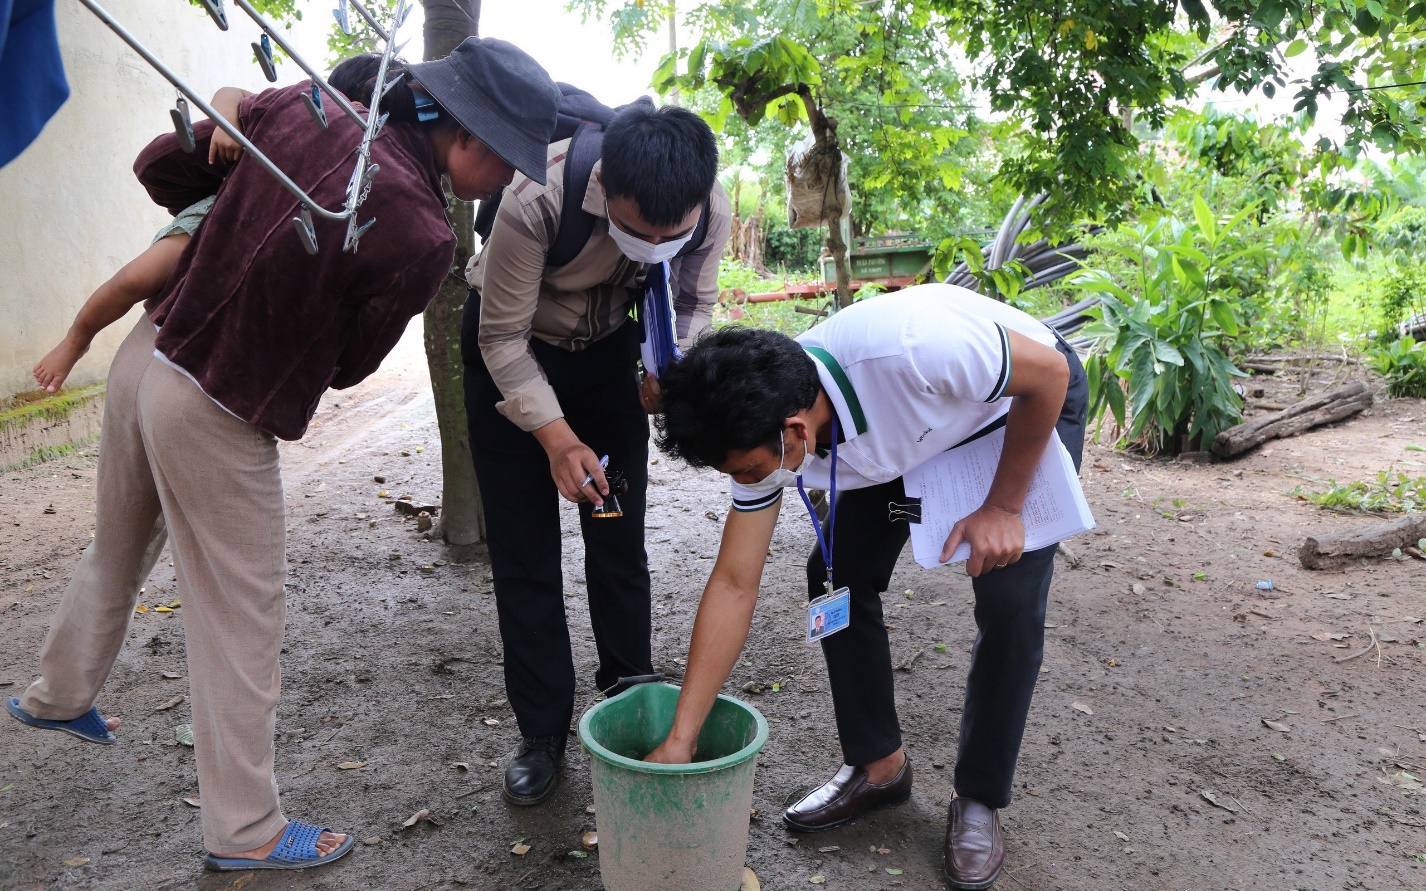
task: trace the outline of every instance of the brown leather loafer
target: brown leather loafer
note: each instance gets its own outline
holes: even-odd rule
[[[793,830],[805,832],[823,831],[845,824],[871,810],[903,804],[911,797],[912,771],[908,756],[897,775],[885,784],[868,783],[866,770],[845,764],[830,781],[808,794],[785,812],[783,819],[786,825]]]
[[[972,799],[957,797],[950,802],[944,854],[945,873],[952,887],[966,891],[989,888],[1001,874],[1004,861],[1004,838],[996,810]]]

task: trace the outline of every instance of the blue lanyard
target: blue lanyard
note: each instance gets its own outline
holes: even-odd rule
[[[797,480],[797,486],[802,499],[808,511],[817,536],[827,573],[827,593],[831,593],[834,587],[833,580],[833,550],[835,526],[837,449],[839,434],[837,418],[834,411],[832,421],[832,434],[829,497],[829,514],[826,535],[819,521],[814,507],[804,487],[801,476]]]

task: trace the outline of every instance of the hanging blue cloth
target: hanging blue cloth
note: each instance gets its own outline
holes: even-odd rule
[[[26,149],[69,95],[59,47],[53,0],[0,0],[0,167],[4,166]]]

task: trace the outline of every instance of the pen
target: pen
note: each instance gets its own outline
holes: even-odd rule
[[[609,457],[608,455],[604,455],[599,460],[599,465],[601,469],[607,468]],[[592,473],[586,476],[586,477],[579,487],[581,489],[591,483],[593,479]]]

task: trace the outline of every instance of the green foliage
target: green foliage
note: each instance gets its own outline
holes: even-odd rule
[[[1367,359],[1369,366],[1386,380],[1389,395],[1396,398],[1408,397],[1419,398],[1426,397],[1426,345],[1404,336],[1392,342],[1376,346],[1368,352]]]
[[[1102,425],[1105,413],[1111,413],[1124,433],[1121,441],[1152,452],[1176,454],[1184,445],[1206,447],[1220,431],[1241,421],[1242,399],[1232,387],[1232,378],[1245,376],[1228,359],[1229,346],[1242,330],[1239,295],[1231,275],[1233,269],[1255,260],[1265,249],[1262,245],[1237,241],[1238,228],[1257,210],[1252,205],[1222,223],[1200,197],[1193,202],[1192,223],[1165,216],[1153,224],[1133,227],[1133,242],[1103,246],[1128,262],[1133,273],[1121,283],[1102,271],[1091,271],[1070,283],[1075,289],[1100,295],[1101,303],[1091,314],[1097,319],[1083,330],[1094,341],[1086,365],[1090,388],[1090,416]]]
[[[764,234],[764,246],[763,263],[770,268],[784,268],[794,270],[816,270],[821,249],[825,236],[825,229],[821,227],[792,229],[787,227],[780,217],[769,218]]]
[[[1355,481],[1339,486],[1335,479],[1328,479],[1329,489],[1322,491],[1305,490],[1300,485],[1290,494],[1326,509],[1341,512],[1372,513],[1411,513],[1426,509],[1426,476],[1414,478],[1390,468],[1377,474],[1373,482]]]

